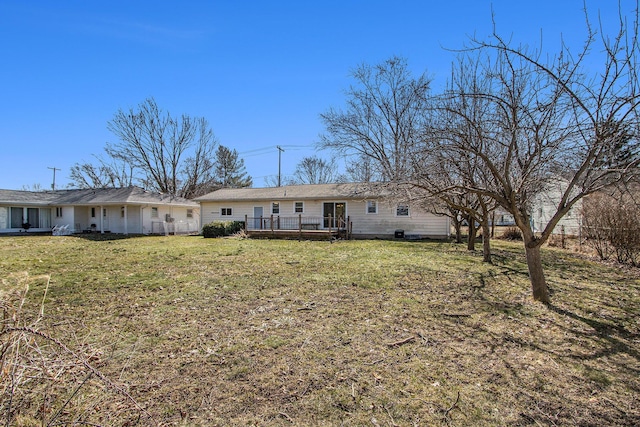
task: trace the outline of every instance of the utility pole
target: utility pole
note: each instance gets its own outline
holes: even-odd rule
[[[52,190],[55,191],[55,181],[56,171],[61,171],[61,169],[53,167],[49,167],[47,168],[53,170],[53,182],[51,186]]]
[[[281,155],[284,150],[280,146],[276,146],[276,147],[279,151],[278,173],[278,187],[282,186],[281,185]]]

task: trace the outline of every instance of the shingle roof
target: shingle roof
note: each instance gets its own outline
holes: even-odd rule
[[[56,193],[52,192],[38,192],[14,190],[6,190],[0,189],[0,204],[6,204],[37,205],[47,204],[56,199]]]
[[[0,203],[7,204],[14,203],[40,205],[73,205],[126,204],[166,204],[197,207],[197,203],[190,200],[159,193],[149,192],[141,188],[132,186],[133,187],[115,188],[63,190],[41,192],[37,192],[6,190],[0,190]]]
[[[297,185],[277,187],[261,188],[223,188],[194,199],[196,202],[219,201],[267,200],[307,200],[330,199],[342,198],[347,199],[359,199],[376,198],[386,195],[387,191],[383,185],[370,183],[340,183],[338,184],[327,184]]]

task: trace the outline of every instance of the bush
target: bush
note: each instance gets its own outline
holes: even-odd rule
[[[501,237],[502,239],[514,241],[520,241],[522,240],[522,236],[521,232],[518,228],[514,227],[508,227],[503,233]]]
[[[203,226],[202,233],[205,238],[219,237],[233,235],[244,229],[244,221],[215,221],[210,223]]]
[[[633,194],[626,192],[610,194],[595,194],[586,199],[583,205],[584,234],[588,242],[603,261],[614,255],[619,263],[626,263],[636,266],[640,265],[640,223],[636,220],[640,215],[640,206]]]

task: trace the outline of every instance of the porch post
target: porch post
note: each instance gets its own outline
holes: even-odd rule
[[[302,236],[302,225],[301,214],[299,214],[299,241],[301,240]]]
[[[104,234],[104,215],[103,206],[100,206],[99,208],[100,222],[100,226],[101,234]]]
[[[127,205],[124,205],[124,234],[127,235],[128,235],[128,222],[127,209]]]
[[[244,230],[246,234],[248,230],[248,215],[245,215],[245,219]]]
[[[272,234],[274,231],[274,226],[273,215],[272,213],[270,217],[270,222],[271,224],[270,225]]]

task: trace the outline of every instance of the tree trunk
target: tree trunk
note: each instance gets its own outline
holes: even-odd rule
[[[468,244],[467,248],[470,252],[475,250],[475,242],[477,233],[477,229],[473,223],[475,220],[471,218],[467,221],[469,221],[468,232]]]
[[[485,218],[482,223],[482,230],[483,252],[483,262],[491,263],[492,261],[491,257],[490,236],[490,228],[488,218]]]
[[[546,303],[550,303],[548,290],[543,270],[540,247],[539,245],[529,245],[530,242],[525,241],[525,247],[527,262],[534,300]]]
[[[460,220],[454,220],[455,238],[455,242],[458,243],[462,243],[462,234],[461,230],[462,224]]]

